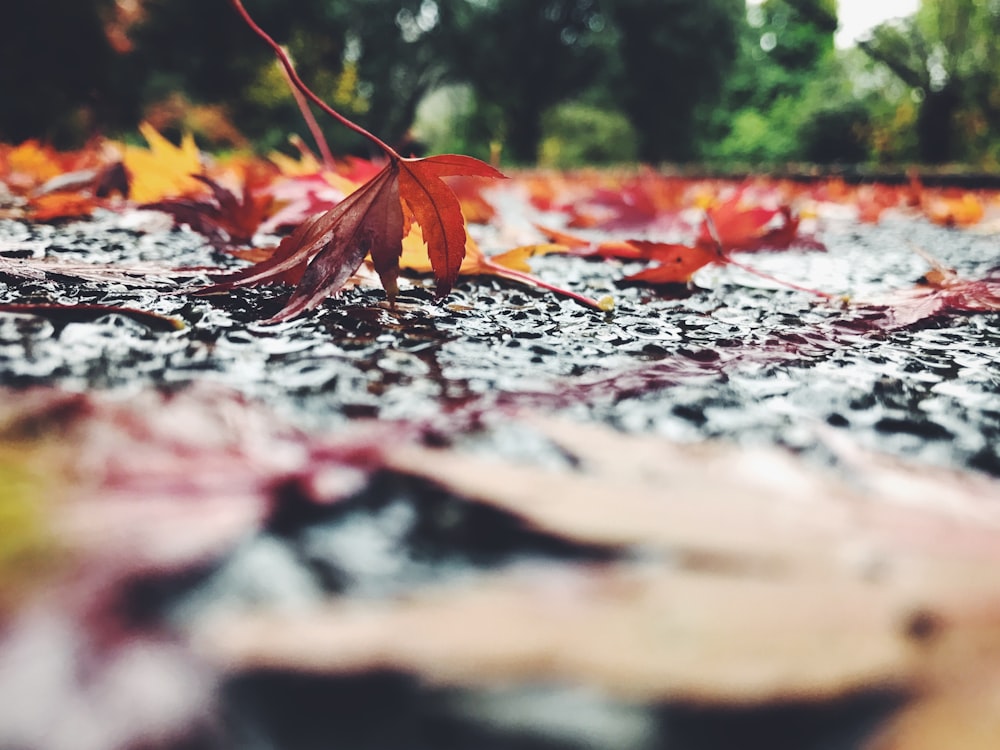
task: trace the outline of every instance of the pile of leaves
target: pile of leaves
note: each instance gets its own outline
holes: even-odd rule
[[[590,298],[584,290],[564,290],[531,274],[531,257],[563,254],[616,263],[642,263],[646,267],[621,276],[621,282],[651,285],[667,296],[687,293],[694,287],[698,270],[713,265],[731,265],[753,272],[752,254],[792,249],[823,251],[811,231],[823,217],[847,212],[861,221],[877,221],[887,211],[923,217],[946,226],[977,226],[989,232],[1000,212],[995,194],[924,189],[916,179],[906,186],[848,186],[835,179],[808,184],[759,179],[742,182],[680,179],[648,171],[574,174],[519,173],[505,183],[504,190],[525,192],[534,207],[552,220],[514,248],[493,247],[485,254],[474,238],[476,225],[495,221],[488,179],[502,176],[494,169],[468,157],[448,156],[371,162],[355,158],[324,164],[304,148],[297,160],[277,153],[263,159],[241,154],[217,160],[199,152],[190,136],[175,146],[150,127],[142,127],[148,148],[103,141],[73,153],[59,153],[35,141],[0,148],[0,179],[6,188],[0,215],[38,222],[87,218],[96,211],[154,210],[171,215],[176,223],[202,234],[220,252],[248,263],[237,271],[207,269],[212,283],[186,287],[192,294],[222,294],[239,287],[287,283],[294,289],[274,322],[301,315],[348,285],[371,283],[376,273],[391,303],[398,291],[398,273],[432,274],[439,294],[444,297],[459,277],[496,277],[570,297],[598,311],[613,309],[613,297]],[[996,279],[963,279],[934,260],[927,248],[913,248],[927,258],[931,269],[914,290],[886,290],[885,298],[870,300],[839,299],[834,302],[886,309],[885,326],[906,326],[932,315],[998,309]],[[5,271],[13,275],[115,276],[134,284],[144,269],[54,268],[49,261],[4,258]],[[150,280],[166,275],[180,281],[191,275],[188,269],[160,269]],[[821,289],[803,290],[829,305],[832,296]]]

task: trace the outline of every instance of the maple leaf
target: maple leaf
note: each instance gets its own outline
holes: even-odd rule
[[[138,128],[148,143],[149,149],[133,146],[124,146],[123,164],[131,179],[130,192],[132,199],[140,203],[150,203],[173,197],[201,192],[203,185],[192,176],[202,171],[199,151],[190,133],[184,134],[180,146],[175,146],[148,123],[143,122]]]
[[[95,141],[79,151],[62,153],[31,139],[15,147],[0,145],[0,183],[20,199],[4,205],[1,213],[4,217],[25,218],[44,223],[55,219],[89,216],[113,192],[126,193],[122,180],[117,179],[121,170],[117,162],[108,163],[108,152]]]
[[[336,112],[301,81],[285,50],[255,23],[239,0],[231,0],[231,5],[258,36],[270,46],[282,64],[292,87],[342,124],[367,138],[384,152],[388,160],[384,166],[334,208],[314,218],[309,218],[280,245],[272,258],[205,289],[203,293],[223,291],[238,286],[274,281],[303,272],[286,306],[270,320],[275,322],[288,319],[317,306],[323,299],[336,293],[356,271],[369,254],[390,300],[395,299],[403,236],[411,220],[420,225],[440,296],[449,292],[457,277],[465,254],[465,222],[458,198],[442,178],[460,176],[502,178],[500,171],[474,158],[450,154],[421,158],[404,158],[381,139]]]
[[[930,191],[925,186],[916,171],[910,173],[910,181],[907,189],[909,205],[920,209],[927,218],[934,223],[948,227],[965,227],[977,224],[983,219],[985,211],[982,201],[974,192],[955,189],[949,189]]]
[[[595,217],[590,221],[576,209],[570,223],[573,227],[593,226],[608,230],[616,230],[664,223],[680,209],[686,186],[685,181],[675,177],[660,175],[647,171],[628,180],[623,184],[597,190],[589,202],[612,215],[602,219]]]
[[[995,480],[929,471],[869,454],[860,455],[849,482],[778,450],[712,444],[678,445],[654,436],[626,436],[605,427],[536,417],[529,423],[573,461],[563,470],[397,441],[385,449],[383,466],[510,515],[533,530],[594,548],[626,553],[610,564],[554,565],[481,577],[467,585],[422,588],[389,602],[331,602],[307,612],[244,611],[197,626],[202,653],[234,670],[272,669],[335,675],[387,668],[453,687],[578,682],[636,701],[714,703],[732,706],[848,696],[864,689],[954,687],[957,675],[985,659],[995,674],[996,649],[983,647],[995,639],[998,523]],[[939,613],[951,637],[968,645],[954,650],[915,649],[908,626],[926,612]],[[874,580],[842,553],[861,539],[904,573]],[[632,550],[642,550],[642,562],[630,560]]]
[[[460,276],[492,276],[543,289],[574,300],[590,308],[605,311],[611,310],[615,304],[610,297],[595,300],[567,289],[549,283],[533,275],[527,262],[527,258],[550,253],[566,253],[567,247],[555,244],[522,246],[492,257],[486,256],[472,237],[467,234],[465,254],[459,270]],[[433,270],[418,228],[413,228],[403,240],[403,253],[400,259],[400,267],[420,273],[425,273]]]
[[[983,219],[985,212],[983,205],[979,197],[969,191],[960,194],[948,193],[926,196],[922,204],[922,208],[928,219],[937,224],[949,227],[965,227],[975,225]]]
[[[996,271],[982,279],[964,279],[923,251],[917,252],[932,265],[932,270],[922,277],[918,286],[908,289],[897,290],[880,299],[856,303],[857,307],[878,312],[878,317],[866,321],[873,326],[885,330],[904,328],[928,319],[953,313],[1000,312],[1000,275]]]
[[[692,246],[680,244],[662,243],[634,240],[630,240],[626,243],[640,252],[640,257],[656,261],[658,265],[625,277],[626,281],[654,284],[684,284],[690,282],[695,272],[712,263],[728,263],[726,255],[714,248],[699,243]]]
[[[0,151],[0,179],[16,193],[25,194],[47,181],[65,172],[63,165],[54,149],[35,140],[29,140],[15,147],[3,147]]]
[[[280,208],[260,226],[259,231],[266,233],[271,233],[291,227],[295,227],[314,215],[332,209],[359,186],[360,182],[353,182],[343,177],[326,172],[318,172],[311,174],[282,179],[269,188],[269,193]]]
[[[0,314],[23,314],[39,316],[60,324],[85,321],[92,321],[111,314],[116,314],[132,319],[155,331],[170,332],[181,330],[186,326],[180,319],[134,308],[110,305],[88,304],[73,304],[69,305],[40,303],[23,304],[19,303],[0,303]]]
[[[481,180],[459,177],[448,180],[449,185],[459,201],[464,217],[469,224],[486,224],[497,215],[494,208],[482,193],[482,185]]]
[[[28,203],[30,219],[39,222],[47,222],[55,219],[84,217],[92,214],[97,202],[92,196],[70,193],[53,193],[32,198]]]
[[[339,290],[369,255],[390,299],[395,298],[404,230],[404,203],[421,230],[440,295],[447,294],[458,276],[465,253],[466,233],[464,220],[458,200],[441,178],[450,175],[503,177],[497,170],[473,158],[457,155],[443,155],[417,159],[391,158],[381,171],[329,211],[310,218],[280,244],[274,255],[266,261],[227,277],[199,293],[216,293],[236,287],[285,280],[301,272],[296,288],[285,307],[272,321],[286,320],[312,308]]]
[[[328,295],[336,292],[363,261],[369,250],[369,246],[351,245],[372,233],[365,230],[364,223],[369,211],[383,190],[392,191],[396,183],[391,174],[390,165],[386,165],[382,172],[327,212],[316,214],[308,218],[280,243],[271,256],[256,264],[233,273],[219,276],[216,283],[209,287],[195,290],[197,294],[213,294],[227,291],[233,288],[273,282],[285,282],[298,283],[313,260],[324,252],[323,266],[328,269],[339,260],[339,273],[324,280],[323,289]],[[398,187],[395,202],[382,200],[385,209],[390,210],[394,204],[399,213],[397,222],[400,246],[402,238],[402,211],[398,198]],[[392,243],[392,237],[382,237],[383,243]]]
[[[264,526],[295,515],[280,487],[294,481],[298,498],[331,503],[355,491],[376,463],[387,433],[317,440],[229,391],[196,386],[168,395],[149,390],[131,393],[127,400],[42,387],[0,391],[0,634],[0,694],[19,696],[0,705],[0,747],[169,747],[172,738],[194,736],[211,711],[217,674],[150,618],[135,618],[126,604],[135,600],[135,587],[206,569]]]
[[[646,283],[654,285],[681,284],[688,283],[696,271],[713,262],[725,263],[729,260],[710,240],[703,242],[700,237],[698,243],[692,246],[676,243],[666,243],[635,239],[623,240],[611,240],[595,243],[569,233],[551,229],[535,224],[537,228],[551,240],[563,245],[569,253],[585,257],[627,260],[653,260],[659,264],[625,277],[625,281]]]
[[[210,178],[202,175],[194,175],[194,178],[206,185],[211,191],[209,196],[202,198],[176,198],[145,204],[142,208],[158,210],[170,214],[177,224],[186,224],[193,230],[205,236],[214,247],[224,249],[237,245],[244,245],[250,242],[273,205],[273,196],[255,194],[253,182],[249,177],[244,180],[242,193],[239,197]]]
[[[61,278],[79,282],[114,283],[132,287],[174,286],[179,276],[192,273],[170,269],[151,263],[141,263],[113,266],[96,263],[47,258],[13,258],[0,254],[0,276],[9,276],[15,278],[39,280],[50,278]]]
[[[476,159],[459,155],[444,155],[417,159],[400,159],[399,186],[400,196],[412,212],[415,220],[420,226],[426,243],[439,294],[443,296],[451,289],[458,275],[465,252],[466,238],[465,222],[458,199],[449,186],[440,178],[450,176],[504,178],[498,170]],[[376,260],[376,268],[385,283],[386,279]]]
[[[732,252],[786,249],[794,245],[816,249],[824,247],[817,241],[799,236],[799,218],[786,206],[776,209],[757,207],[744,208],[739,197],[707,210],[694,244],[667,243],[636,239],[614,240],[595,243],[568,233],[536,225],[550,240],[566,245],[570,253],[587,257],[656,261],[656,265],[625,277],[624,281],[660,285],[686,284],[690,282],[695,272],[712,263],[735,265],[756,275],[778,281],[731,259]],[[802,289],[786,282],[779,282],[793,288]],[[827,296],[813,290],[805,289],[812,293]],[[774,223],[780,217],[780,224]]]

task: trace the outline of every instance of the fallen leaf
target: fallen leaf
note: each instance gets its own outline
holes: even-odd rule
[[[53,193],[32,198],[29,202],[29,215],[32,220],[40,222],[46,222],[54,219],[75,218],[90,216],[99,203],[95,201],[94,196],[69,193]]]
[[[1000,685],[993,670],[979,668],[966,673],[956,690],[933,693],[920,699],[906,709],[864,746],[866,750],[937,750],[944,747],[953,747],[965,750],[993,750],[1000,745]]]
[[[657,261],[658,265],[625,277],[626,281],[640,282],[652,284],[666,284],[689,283],[696,271],[714,262],[725,262],[724,256],[714,249],[700,245],[691,246],[631,240],[626,243],[636,249],[641,258]]]
[[[589,248],[593,245],[592,241],[567,232],[550,228],[536,223],[534,226],[553,243],[561,245],[571,249],[576,249]]]
[[[387,449],[386,467],[432,482],[455,495],[511,512],[534,530],[578,543],[619,550],[625,563],[535,566],[411,592],[395,600],[334,602],[306,613],[251,612],[202,623],[192,634],[200,653],[231,670],[281,669],[332,675],[397,669],[436,685],[492,687],[514,683],[584,684],[630,700],[738,704],[829,699],[867,690],[944,691],[971,666],[1000,661],[1000,598],[997,594],[1000,528],[996,481],[943,474],[913,504],[914,483],[886,496],[864,491],[866,463],[857,467],[850,485],[781,451],[720,445],[677,445],[656,437],[624,436],[602,427],[535,418],[529,422],[564,450],[573,468],[552,469],[397,442]],[[906,478],[912,467],[881,463],[878,472],[880,488],[891,473]],[[937,503],[944,487],[949,500]]]
[[[180,319],[134,308],[111,305],[87,304],[64,305],[37,303],[0,303],[0,314],[36,315],[60,323],[91,321],[113,314],[121,315],[141,323],[154,331],[165,332],[173,332],[185,328],[185,324]]]
[[[583,256],[627,260],[652,260],[655,265],[625,277],[625,281],[661,285],[689,284],[695,272],[712,263],[736,265],[752,273],[764,276],[753,269],[733,261],[731,254],[737,252],[786,249],[795,245],[821,250],[822,245],[813,239],[799,237],[799,220],[787,206],[777,209],[743,206],[742,197],[738,196],[707,210],[695,242],[691,245],[635,239],[618,239],[593,242],[562,231],[534,225],[552,241],[567,245],[570,253]],[[798,289],[795,285],[770,279]],[[818,294],[815,290],[804,290]]]
[[[514,683],[581,684],[624,699],[645,702],[677,701],[740,704],[828,698],[867,688],[899,687],[914,670],[911,650],[898,628],[906,612],[904,603],[887,598],[878,586],[841,581],[813,584],[725,578],[628,566],[588,570],[530,569],[452,586],[428,589],[393,602],[338,602],[296,615],[249,613],[208,623],[194,632],[195,647],[201,655],[231,670],[281,669],[304,673],[338,675],[387,670],[408,672],[433,685],[449,687],[494,687]]]
[[[449,178],[447,183],[455,195],[459,202],[463,216],[468,224],[486,224],[496,217],[496,211],[489,201],[484,197],[482,189],[482,180],[476,178],[458,177]]]
[[[986,500],[997,484],[949,475],[927,483],[929,502],[921,504],[917,497],[885,496],[886,502],[871,503],[826,473],[811,471],[781,451],[736,449],[718,445],[679,446],[660,439],[620,435],[600,427],[540,420],[541,429],[581,463],[581,472],[556,472],[407,446],[388,452],[388,466],[441,484],[458,493],[520,515],[537,528],[569,537],[581,543],[681,551],[716,559],[740,559],[788,572],[835,568],[839,544],[861,541],[873,555],[935,556],[934,544],[949,544],[948,553],[958,558],[997,558],[992,546],[1000,536],[1000,511]],[[886,476],[906,477],[916,469],[898,463],[893,469],[878,464],[879,487],[891,485]],[[949,488],[948,506],[933,510],[945,487]],[[863,482],[864,463],[854,471]],[[717,477],[709,488],[704,478]],[[907,490],[920,491],[908,482]]]
[[[176,286],[179,279],[194,275],[194,272],[178,270],[152,263],[140,263],[117,266],[110,266],[106,264],[48,258],[12,258],[0,254],[0,275],[26,279],[62,278],[80,282],[114,283],[132,287],[151,287]]]
[[[282,179],[271,185],[269,191],[279,209],[260,225],[260,232],[271,233],[290,227],[296,227],[316,214],[328,211],[334,208],[348,195],[356,190],[359,185],[343,178],[334,179],[334,175],[327,172],[319,172],[308,175]]]
[[[958,195],[948,194],[925,195],[922,204],[923,210],[928,219],[937,224],[952,227],[967,227],[977,224],[983,219],[985,212],[984,207],[978,196],[970,192],[965,192]]]
[[[31,460],[24,450],[8,444],[0,444],[0,562],[0,618],[22,602],[25,596],[41,584],[45,576],[58,562],[62,552],[45,520],[50,512],[51,492],[43,463]]]
[[[148,149],[129,145],[124,147],[123,163],[130,178],[130,197],[138,203],[151,203],[169,198],[201,193],[205,186],[193,177],[203,172],[199,152],[190,132],[184,135],[179,146],[175,146],[147,123],[143,123],[138,127],[148,144]]]
[[[218,279],[217,283],[196,292],[206,294],[223,292],[231,288],[300,277],[289,302],[271,321],[286,320],[314,307],[339,290],[369,255],[391,301],[398,291],[397,281],[404,229],[403,203],[420,226],[440,294],[449,291],[459,272],[465,253],[466,230],[458,201],[441,177],[457,175],[503,177],[495,169],[470,157],[444,155],[419,159],[391,159],[377,174],[329,211],[310,218],[281,243],[272,257],[255,266]]]
[[[910,289],[895,290],[879,298],[855,301],[854,307],[877,314],[865,318],[866,324],[878,329],[889,330],[907,327],[929,319],[959,313],[976,313],[1000,311],[1000,277],[994,272],[981,279],[962,279],[953,269],[949,269],[925,252],[919,251],[932,267],[917,286]]]
[[[174,198],[146,204],[142,208],[162,211],[171,215],[177,224],[185,224],[208,239],[213,246],[222,249],[249,244],[270,211],[273,203],[273,196],[256,194],[252,178],[247,177],[244,182],[241,196],[237,196],[210,178],[202,175],[193,176],[209,188],[211,195],[201,198]]]
[[[489,257],[490,263],[502,266],[508,269],[525,273],[531,273],[532,269],[528,262],[530,258],[552,254],[564,254],[569,250],[566,246],[554,243],[521,246]]]
[[[54,149],[36,140],[29,140],[17,146],[7,146],[0,149],[0,178],[14,191],[21,194],[26,194],[41,185],[65,172],[65,167]]]
[[[450,188],[441,178],[458,176],[496,178],[503,178],[502,174],[491,166],[473,158],[459,155],[443,155],[416,159],[400,159],[399,164],[399,195],[412,212],[415,220],[421,227],[423,239],[426,243],[439,294],[443,296],[450,290],[458,276],[465,253],[466,239],[465,223],[458,200]],[[386,284],[386,275],[380,267],[379,259],[373,254],[376,269]],[[393,264],[399,262],[397,251]]]

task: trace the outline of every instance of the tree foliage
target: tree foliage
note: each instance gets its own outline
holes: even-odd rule
[[[878,160],[964,161],[988,166],[1000,163],[1000,3],[996,0],[924,0],[916,16],[880,26],[861,45],[870,63],[858,63],[861,52],[834,49],[837,0],[766,0],[748,7],[743,0],[327,0],[301,0],[293,6],[274,0],[248,0],[250,9],[288,50],[303,78],[324,99],[407,154],[420,152],[423,134],[438,148],[485,156],[500,145],[504,160],[517,163],[605,162],[636,158],[652,163],[706,159],[727,163],[838,162]],[[0,49],[0,82],[11,95],[0,113],[0,137],[14,142],[37,136],[61,146],[79,145],[89,137],[133,132],[144,117],[174,140],[193,127],[202,145],[253,146],[263,152],[286,146],[289,134],[305,131],[280,65],[235,20],[223,0],[40,0],[11,5],[4,19],[16,30]],[[464,93],[462,106],[434,109],[435,134],[414,131],[418,105],[446,85]],[[354,134],[329,126],[323,129],[335,152],[371,155],[368,145]]]
[[[916,124],[920,160],[931,163],[974,157],[990,148],[989,138],[1000,129],[1000,72],[996,64],[1000,50],[1000,4],[992,0],[923,0],[918,13],[913,17],[880,25],[860,46],[873,59],[882,64],[913,90],[920,103]]]
[[[607,21],[597,0],[479,0],[438,0],[443,34],[448,37],[442,53],[450,63],[452,81],[471,85],[481,117],[471,125],[481,141],[502,141],[510,158],[520,162],[534,162],[541,138],[543,114],[553,105],[571,98],[598,80],[607,61],[602,36],[607,32]]]
[[[768,0],[751,8],[740,28],[740,53],[733,74],[728,78],[723,103],[714,116],[712,134],[714,141],[706,147],[710,157],[761,164],[795,160],[820,162],[865,161],[868,152],[865,128],[867,114],[864,104],[855,97],[844,64],[834,48],[834,34],[837,28],[836,3],[831,0]]]
[[[640,157],[646,161],[687,160],[697,155],[699,126],[703,121],[705,105],[714,104],[737,53],[739,24],[743,11],[743,0],[662,0],[654,4],[642,0],[608,0],[608,9],[621,37],[618,49],[624,68],[620,87],[623,105],[638,133]]]

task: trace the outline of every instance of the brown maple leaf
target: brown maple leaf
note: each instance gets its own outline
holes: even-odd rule
[[[177,224],[186,224],[193,230],[205,236],[214,247],[225,249],[250,243],[273,203],[273,196],[256,194],[254,180],[248,175],[243,184],[242,193],[239,197],[212,179],[202,175],[192,175],[196,179],[209,187],[211,194],[206,197],[181,197],[145,204],[143,208],[158,210],[171,215]]]

